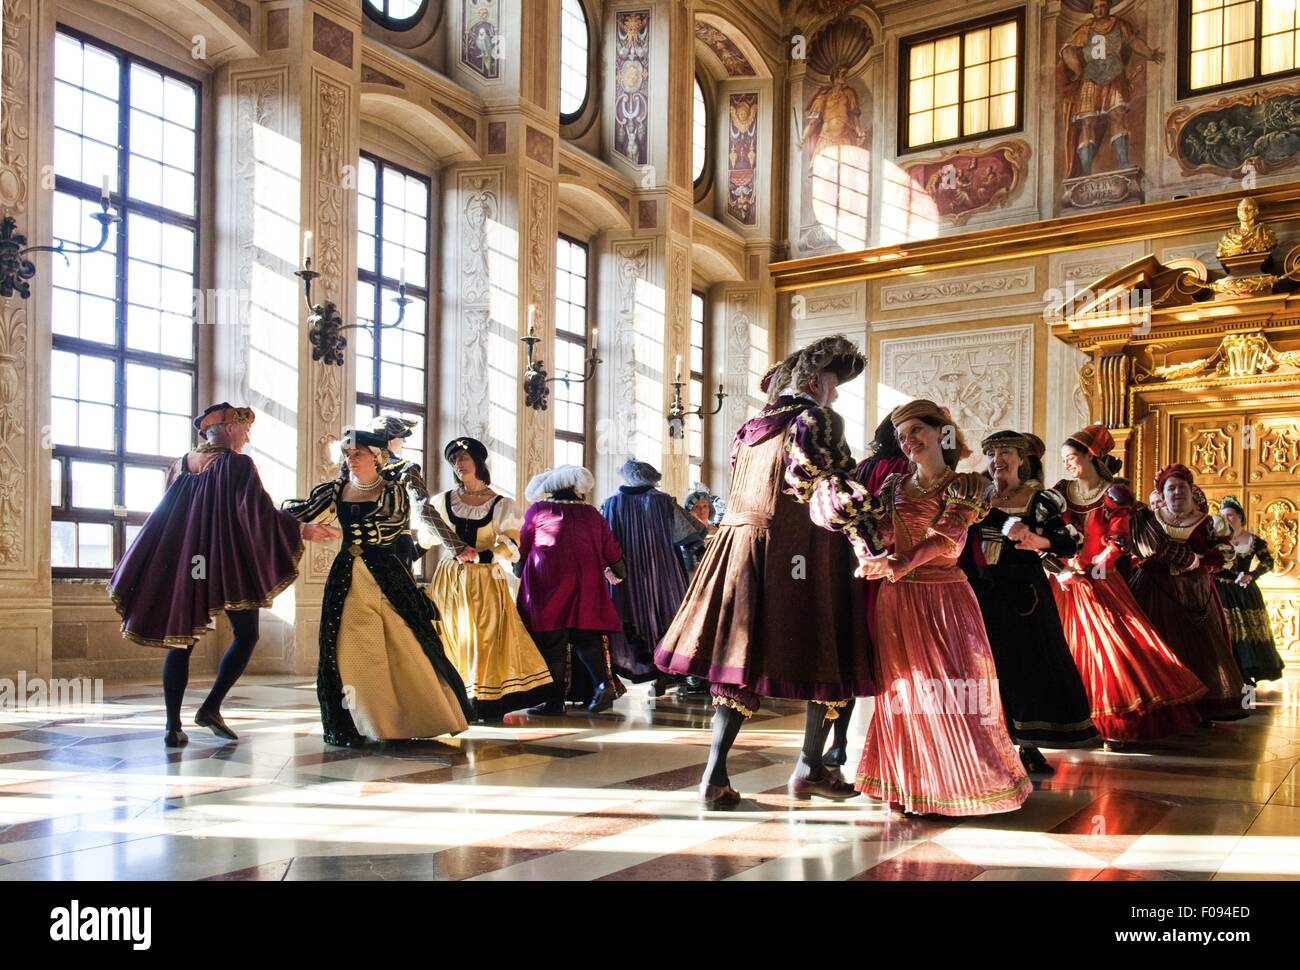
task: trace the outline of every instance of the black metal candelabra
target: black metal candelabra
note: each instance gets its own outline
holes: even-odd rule
[[[89,254],[101,251],[108,241],[109,226],[121,221],[120,215],[109,212],[109,199],[105,195],[101,199],[101,211],[90,216],[101,225],[101,234],[97,245],[87,246],[56,238],[54,245],[27,245],[26,235],[17,232],[17,222],[7,214],[0,222],[0,297],[9,298],[16,292],[22,299],[30,298],[30,279],[35,276],[36,266],[27,256],[32,253],[49,252],[64,256]]]
[[[553,377],[548,377],[544,362],[534,358],[535,345],[543,339],[531,332],[520,339],[527,347],[527,360],[523,376],[523,385],[525,400],[525,406],[533,410],[544,411],[548,409],[549,383],[557,381],[564,383],[566,387],[587,382],[593,378],[596,367],[602,361],[593,345],[585,359],[583,374],[579,377],[567,372]]]
[[[705,412],[702,407],[690,410],[686,409],[682,396],[682,388],[687,384],[679,379],[672,382],[674,393],[666,416],[668,420],[670,437],[680,439],[685,436],[685,419],[689,416],[696,416],[702,418],[720,413],[724,401],[727,395],[721,383],[715,393],[716,403],[715,409]]]
[[[311,293],[312,283],[321,275],[319,271],[313,270],[311,257],[305,257],[303,268],[293,273],[303,281],[304,300],[309,312],[308,321],[309,327],[308,338],[312,348],[312,359],[339,366],[343,365],[347,339],[343,335],[344,330],[368,328],[367,324],[345,324],[335,304],[331,300],[316,304],[312,304]],[[404,319],[405,307],[414,300],[406,296],[406,286],[404,281],[399,283],[398,294],[392,301],[398,305],[397,319],[390,323],[375,321],[375,329],[392,329],[400,326]]]

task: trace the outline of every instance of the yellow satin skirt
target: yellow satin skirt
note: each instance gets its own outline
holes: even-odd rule
[[[438,630],[448,657],[462,677],[469,697],[476,702],[490,702],[550,684],[552,679],[546,664],[520,617],[504,574],[498,564],[467,563],[445,558],[436,568],[427,590],[439,613]]]
[[[337,644],[337,659],[346,705],[360,734],[377,739],[416,739],[463,732],[468,726],[456,694],[436,673],[413,632],[384,595],[362,558],[354,557],[351,585],[342,612]]]

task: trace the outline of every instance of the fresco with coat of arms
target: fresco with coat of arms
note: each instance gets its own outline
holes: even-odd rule
[[[755,187],[757,157],[758,93],[750,92],[729,95],[729,112],[728,165],[729,169],[727,213],[744,225],[753,226],[757,221]]]

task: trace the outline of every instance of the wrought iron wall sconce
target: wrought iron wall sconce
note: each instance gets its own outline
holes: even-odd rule
[[[718,388],[715,393],[716,405],[713,410],[705,412],[702,407],[690,410],[686,410],[682,397],[682,389],[687,383],[681,380],[681,369],[682,359],[679,354],[676,359],[675,378],[671,385],[674,389],[673,398],[666,415],[668,421],[670,438],[679,439],[685,437],[685,417],[696,416],[702,418],[720,413],[723,403],[727,395],[723,388],[722,375],[720,371]]]
[[[306,231],[303,240],[303,268],[293,273],[303,281],[304,300],[309,312],[308,319],[309,328],[308,337],[312,350],[312,359],[330,365],[343,366],[347,341],[342,332],[351,329],[372,329],[368,324],[345,324],[335,304],[329,301],[313,305],[311,297],[312,283],[322,274],[312,268],[312,232]],[[398,288],[398,295],[392,299],[398,306],[397,318],[392,323],[374,322],[374,329],[392,329],[402,326],[406,306],[414,300],[406,296],[405,269],[403,268]]]
[[[121,221],[120,215],[109,212],[110,199],[106,177],[100,199],[101,211],[90,215],[101,226],[101,234],[98,243],[89,247],[56,238],[54,245],[26,245],[26,236],[17,232],[17,222],[7,214],[0,222],[0,297],[9,298],[16,292],[23,300],[30,297],[29,280],[35,275],[36,267],[28,257],[31,253],[48,252],[67,257],[71,255],[88,255],[102,250],[108,240],[110,226]]]
[[[584,363],[583,375],[578,377],[568,373],[548,378],[543,361],[535,359],[535,345],[543,339],[535,334],[535,306],[530,305],[528,315],[528,334],[520,338],[527,348],[527,362],[523,373],[524,405],[532,410],[543,411],[548,410],[549,389],[546,384],[556,381],[562,381],[566,387],[590,381],[594,376],[596,366],[602,362],[597,350],[598,328],[593,328],[591,345]]]

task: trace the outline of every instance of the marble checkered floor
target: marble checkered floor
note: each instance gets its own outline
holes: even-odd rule
[[[705,815],[695,807],[696,787],[709,741],[709,712],[704,703],[649,697],[636,686],[607,715],[540,718],[512,715],[504,725],[477,726],[452,742],[362,751],[328,749],[322,742],[312,678],[265,674],[241,680],[224,710],[242,740],[228,744],[195,727],[184,751],[165,751],[158,683],[109,684],[102,706],[35,713],[0,709],[0,880],[570,879],[579,880],[1219,879],[1300,878],[1300,677],[1260,696],[1261,710],[1247,721],[1207,728],[1139,751],[1047,752],[1058,769],[1015,814],[963,820],[903,818],[862,797],[845,803],[794,803],[783,793],[802,729],[802,706],[787,703],[764,712],[743,731],[730,763],[733,783],[747,798],[736,811]],[[871,704],[861,704],[853,723],[853,766]],[[190,714],[208,685],[196,680],[186,701]]]

